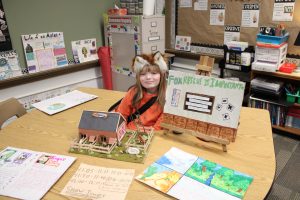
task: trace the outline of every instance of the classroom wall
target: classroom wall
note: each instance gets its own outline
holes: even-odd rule
[[[24,67],[26,62],[25,61],[23,47],[21,39],[21,35],[34,33],[55,32],[63,32],[68,59],[73,59],[71,49],[71,41],[83,39],[96,38],[98,47],[104,45],[103,39],[102,22],[102,13],[106,12],[108,9],[113,7],[115,1],[109,0],[2,0],[3,5],[7,21],[13,48],[17,50],[21,66]]]

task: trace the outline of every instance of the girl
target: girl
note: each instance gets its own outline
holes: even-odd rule
[[[136,74],[136,84],[132,87],[128,91],[125,96],[116,110],[116,112],[120,112],[127,119],[127,129],[137,129],[136,124],[140,124],[146,127],[152,126],[156,130],[160,130],[160,123],[162,119],[163,108],[165,102],[166,80],[167,65],[159,51],[154,54],[148,55],[144,54],[140,56],[136,56],[133,61],[133,65],[132,66],[133,70]],[[144,104],[148,104],[149,108],[143,109]],[[146,111],[140,111],[144,109]],[[134,119],[135,116],[138,119]],[[149,102],[154,101],[151,103]]]

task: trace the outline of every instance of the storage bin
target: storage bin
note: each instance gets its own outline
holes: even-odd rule
[[[289,33],[287,33],[283,36],[276,36],[264,35],[260,33],[258,34],[257,35],[257,42],[267,43],[276,44],[282,44],[282,43],[287,41],[289,37]]]
[[[296,102],[296,97],[297,99],[297,103],[300,103],[300,99],[299,92],[298,90],[296,94],[288,94],[287,92],[286,96],[287,94],[287,102],[294,103]]]

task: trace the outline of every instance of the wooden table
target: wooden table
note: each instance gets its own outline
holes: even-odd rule
[[[78,131],[77,129],[80,117],[83,110],[91,110],[106,111],[108,107],[121,98],[125,94],[121,92],[100,89],[86,88],[80,88],[81,91],[97,95],[97,99],[83,104],[52,116],[50,116],[38,110],[34,110],[16,120],[0,131],[0,149],[10,146],[27,149],[77,157],[75,162],[43,198],[46,199],[73,199],[59,194],[70,178],[75,172],[81,163],[105,167],[109,167],[131,169],[135,169],[135,175],[139,174],[153,162],[159,158],[172,147],[176,147],[200,157],[253,176],[254,178],[253,182],[246,193],[244,200],[256,200],[263,199],[267,194],[272,185],[275,173],[275,158],[271,126],[269,118],[269,113],[265,110],[249,108],[243,107],[241,111],[240,124],[235,142],[228,145],[228,153],[223,152],[220,147],[205,143],[191,136],[170,134],[166,135],[161,131],[156,133],[150,146],[149,153],[145,160],[145,164],[138,164],[94,157],[83,155],[68,153],[69,146],[72,140],[77,137]],[[169,199],[170,197],[154,189],[134,180],[133,181],[128,192],[126,199],[149,199],[154,200]]]

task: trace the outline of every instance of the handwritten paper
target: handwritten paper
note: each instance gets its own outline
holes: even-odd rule
[[[128,189],[132,181],[134,174],[134,169],[123,169],[111,168],[99,167],[85,164],[81,164],[76,172],[71,179],[64,188],[61,193],[61,194],[74,197],[88,199],[95,199],[108,200],[112,199],[117,200],[121,200],[125,199]]]
[[[2,195],[22,199],[41,199],[45,194],[51,187],[63,174],[70,166],[75,160],[75,158],[67,156],[53,154],[42,152],[38,152],[25,149],[20,149],[12,147],[8,147],[0,152],[0,195]]]

